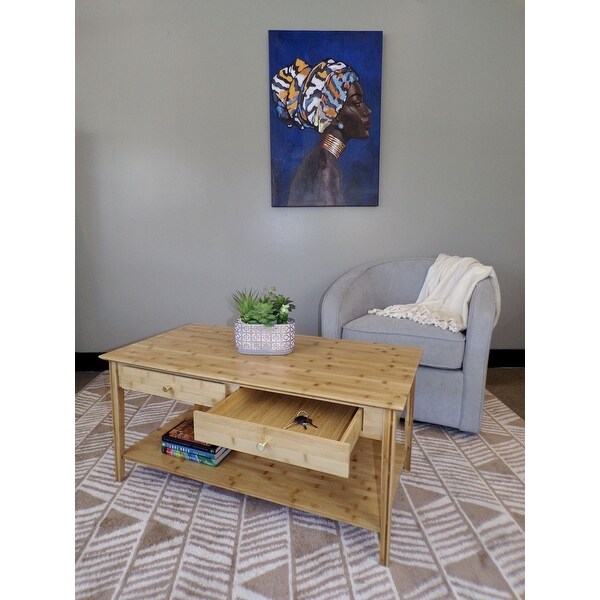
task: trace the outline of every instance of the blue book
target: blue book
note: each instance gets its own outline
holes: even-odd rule
[[[194,462],[215,467],[229,454],[230,450],[228,449],[217,457],[209,458],[190,451],[184,451],[176,449],[163,445],[161,445],[161,452],[165,454]]]
[[[161,441],[161,447],[166,448],[171,448],[171,449],[192,454],[199,456],[202,456],[208,459],[214,459],[219,458],[223,454],[227,452],[228,448],[221,447],[217,452],[213,453],[186,446],[181,444],[176,444],[171,442],[165,441]]]

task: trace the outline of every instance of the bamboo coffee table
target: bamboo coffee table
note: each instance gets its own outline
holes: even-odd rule
[[[257,356],[236,353],[232,327],[190,324],[101,355],[109,362],[112,403],[116,480],[124,480],[126,459],[184,477],[380,532],[380,563],[389,564],[392,504],[402,469],[410,469],[415,376],[421,355],[421,349],[298,335],[293,353],[283,356]],[[167,397],[190,404],[190,409],[131,447],[125,448],[124,393],[126,389]],[[218,467],[211,467],[160,453],[161,435],[186,417],[193,414],[196,438],[234,449]],[[319,428],[284,427],[299,410],[306,410]],[[404,411],[404,434],[401,442],[395,441],[399,412]]]

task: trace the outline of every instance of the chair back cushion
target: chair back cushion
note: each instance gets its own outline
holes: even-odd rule
[[[421,289],[429,268],[433,263],[435,259],[397,259],[376,264],[367,269],[363,274],[360,285],[365,289],[365,295],[373,305],[368,308],[382,308],[394,304],[415,303]]]

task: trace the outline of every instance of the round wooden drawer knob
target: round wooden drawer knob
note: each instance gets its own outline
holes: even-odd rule
[[[257,450],[263,452],[268,442],[268,440],[266,439],[261,442],[257,443],[256,446]]]

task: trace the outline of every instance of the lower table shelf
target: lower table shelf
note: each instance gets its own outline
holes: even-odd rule
[[[351,456],[349,478],[343,478],[239,452],[233,451],[215,468],[163,454],[160,449],[161,436],[183,419],[193,414],[192,408],[124,451],[126,459],[194,480],[298,509],[374,531],[380,532],[380,478],[381,464],[380,441],[360,437]],[[404,461],[405,452],[403,444],[396,444],[394,476],[394,491],[397,486]]]

